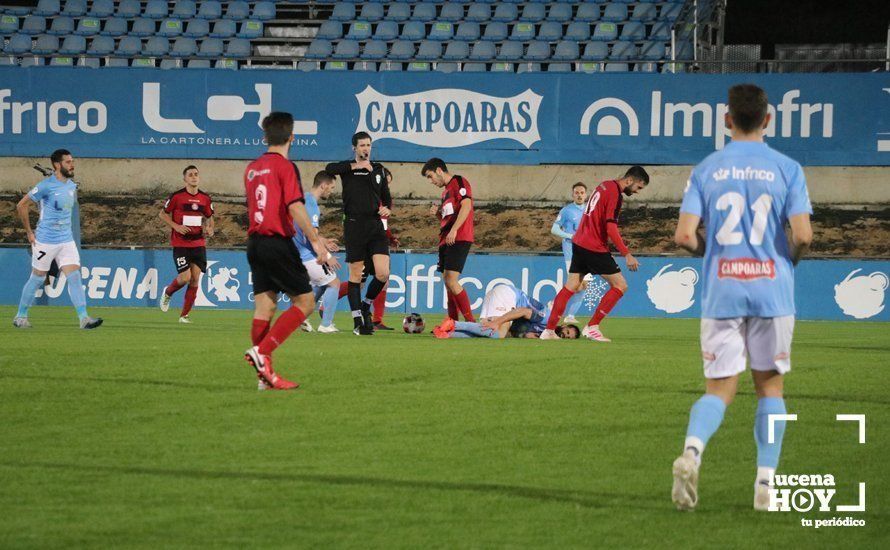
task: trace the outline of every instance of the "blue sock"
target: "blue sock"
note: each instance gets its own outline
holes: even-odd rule
[[[470,335],[465,337],[475,337],[498,338],[500,337],[499,333],[488,328],[483,328],[480,323],[462,322],[455,322],[455,333],[460,332]]]
[[[322,326],[330,326],[333,322],[337,307],[339,289],[339,285],[334,287],[328,286],[322,296],[322,302],[324,309],[322,316]]]
[[[692,448],[696,454],[696,459],[700,460],[701,455],[708,441],[717,430],[722,422],[726,408],[725,402],[717,396],[705,393],[691,408],[689,421],[684,449]]]
[[[28,309],[32,306],[36,297],[36,292],[42,285],[45,280],[45,276],[34,275],[32,271],[31,277],[26,282],[23,288],[20,300],[18,311],[15,317],[27,317],[28,313]]]
[[[776,421],[774,425],[774,443],[768,443],[768,414],[786,414],[786,408],[783,398],[769,397],[759,398],[756,414],[754,428],[754,434],[757,447],[757,466],[769,468],[776,470],[778,463],[786,424],[785,420]]]
[[[583,304],[585,296],[585,291],[580,291],[582,292],[575,293],[570,299],[566,307],[566,312],[565,316],[575,316],[578,312]]]
[[[67,282],[66,286],[68,291],[69,297],[77,313],[79,320],[88,316],[86,306],[86,298],[84,293],[80,270],[78,269],[66,275]]]

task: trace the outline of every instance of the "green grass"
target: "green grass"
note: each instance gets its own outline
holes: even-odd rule
[[[12,329],[13,308],[0,307],[0,342],[0,548],[249,546],[254,547],[715,547],[887,547],[890,438],[888,324],[798,322],[787,392],[788,409],[800,418],[788,426],[780,471],[786,473],[833,473],[839,485],[835,504],[855,504],[857,481],[868,483],[866,514],[756,513],[751,510],[755,449],[751,430],[755,400],[748,378],[705,454],[697,512],[677,513],[670,502],[670,465],[681,449],[689,408],[703,390],[696,320],[613,319],[604,326],[614,343],[465,340],[438,341],[429,335],[383,334],[373,336],[296,334],[276,354],[276,369],[303,384],[296,392],[256,392],[254,375],[240,356],[248,344],[249,311],[196,311],[191,326],[176,324],[176,314],[144,309],[91,309],[107,322],[97,331],[79,331],[70,308],[34,307],[30,331]],[[836,516],[864,517],[866,528],[803,528],[799,519]],[[859,446],[855,424],[834,422],[837,413],[863,413],[867,415],[868,443]]]

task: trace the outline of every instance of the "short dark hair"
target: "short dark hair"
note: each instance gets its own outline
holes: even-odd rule
[[[333,181],[334,176],[324,170],[323,170],[316,173],[314,177],[313,184],[313,188],[318,187],[325,183],[329,181]]]
[[[570,328],[574,329],[574,335],[572,339],[579,339],[581,330],[578,325],[572,324],[557,326],[556,332],[561,338],[566,329]]]
[[[353,147],[357,146],[359,141],[363,139],[367,139],[372,140],[370,134],[364,131],[361,131],[354,134],[351,141]]]
[[[641,181],[647,186],[649,182],[649,176],[645,169],[641,166],[635,165],[628,169],[623,178],[627,178],[629,177]]]
[[[768,112],[768,102],[766,92],[761,88],[753,84],[739,84],[729,88],[728,110],[734,125],[741,131],[745,133],[750,133],[760,128]]]
[[[61,163],[64,156],[70,156],[71,154],[69,150],[63,149],[57,149],[51,154],[50,159],[52,164]]]
[[[264,133],[264,137],[268,145],[273,146],[285,145],[293,134],[294,118],[289,112],[272,112],[263,119],[262,126]]]
[[[188,171],[194,169],[194,170],[198,170],[197,166],[193,165],[188,165],[188,166],[184,168],[183,172],[182,173],[184,177]]]
[[[586,190],[588,189],[586,185],[582,182],[576,182],[572,187],[573,192],[574,190],[574,189],[578,187],[582,187]]]
[[[428,160],[423,166],[421,171],[421,175],[425,177],[428,172],[434,172],[438,169],[441,169],[445,172],[449,172],[446,164],[441,158],[433,157]]]

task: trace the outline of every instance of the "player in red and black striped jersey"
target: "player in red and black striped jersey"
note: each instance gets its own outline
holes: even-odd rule
[[[314,296],[307,272],[292,238],[295,234],[295,223],[306,237],[316,254],[318,262],[336,270],[340,264],[326,249],[307,213],[298,168],[286,158],[293,139],[293,116],[284,112],[272,112],[262,122],[265,140],[269,147],[266,153],[248,165],[244,175],[249,221],[247,254],[252,276],[255,308],[251,334],[253,346],[245,352],[245,357],[256,370],[262,382],[274,389],[294,389],[297,385],[278,376],[272,368],[272,352],[296,330],[313,310]],[[280,315],[272,326],[280,291],[291,297],[292,306]]]
[[[458,310],[468,322],[475,322],[467,294],[461,285],[459,279],[474,239],[474,227],[472,193],[470,183],[463,176],[450,174],[444,160],[437,158],[430,158],[422,168],[421,173],[431,184],[443,189],[440,204],[431,206],[431,214],[438,216],[440,220],[438,271],[442,272],[445,285],[447,289],[447,305],[448,315],[451,319],[458,320]]]
[[[171,243],[174,261],[178,275],[165,289],[160,298],[160,309],[167,312],[173,294],[184,286],[188,284],[180,317],[180,323],[190,323],[189,313],[195,301],[201,274],[206,271],[206,244],[205,237],[212,237],[214,233],[213,208],[211,197],[199,189],[200,177],[198,167],[189,164],[183,171],[184,188],[175,192],[167,199],[159,216],[164,223],[171,228]]]
[[[600,275],[611,286],[602,298],[589,323],[582,331],[583,336],[599,342],[610,342],[599,329],[599,324],[626,292],[628,285],[610,251],[609,240],[625,258],[628,269],[636,272],[640,263],[631,255],[618,230],[618,221],[623,200],[622,195],[631,196],[642,190],[649,182],[649,176],[641,166],[632,166],[620,180],[610,180],[603,182],[596,188],[587,201],[580,223],[572,239],[573,254],[567,282],[555,299],[545,331],[541,335],[541,339],[559,339],[554,331],[569,299],[583,287],[583,279],[587,274]]]

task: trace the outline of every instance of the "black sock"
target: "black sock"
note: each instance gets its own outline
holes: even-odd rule
[[[361,304],[362,304],[360,291],[361,287],[360,283],[355,283],[349,280],[347,292],[347,295],[355,326],[357,327],[362,324],[361,309]]]
[[[385,286],[385,283],[374,277],[368,285],[364,303],[370,306]]]

